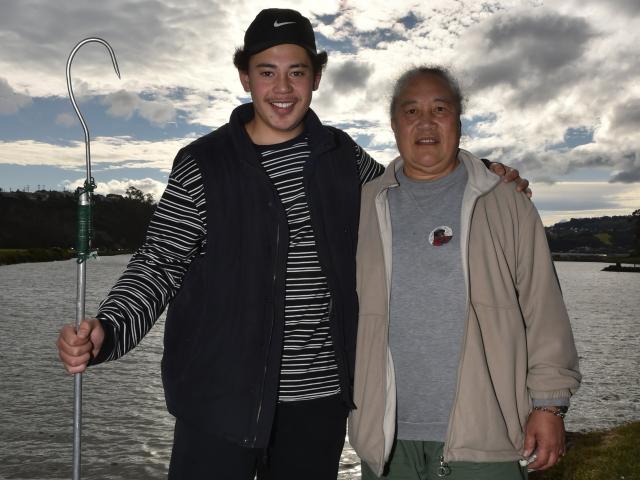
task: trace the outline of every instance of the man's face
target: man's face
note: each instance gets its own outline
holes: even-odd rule
[[[308,110],[312,97],[312,92],[317,89],[320,81],[320,73],[314,74],[309,55],[303,47],[291,44],[281,44],[257,53],[250,58],[248,72],[240,72],[240,79],[246,92],[250,92],[254,104],[255,118],[246,125],[247,131],[254,142],[258,144],[272,144],[287,141],[302,133],[304,128],[302,122],[304,116]]]
[[[393,113],[392,126],[399,151],[404,161],[404,172],[409,178],[429,180],[442,177],[454,170],[457,164],[457,154],[460,136],[459,117],[453,94],[446,82],[437,76],[429,74],[419,74],[409,81],[399,96]]]

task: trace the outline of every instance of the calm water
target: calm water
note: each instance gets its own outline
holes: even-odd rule
[[[0,479],[70,479],[73,393],[72,378],[65,373],[58,361],[55,342],[59,328],[74,319],[76,265],[73,261],[0,266]],[[556,263],[572,322],[584,377],[583,386],[573,400],[573,405],[566,423],[569,430],[592,430],[640,419],[640,274],[600,272],[601,264],[583,263]],[[162,346],[163,318],[135,350],[116,362],[96,367],[84,376],[83,417],[83,479],[165,479],[171,445],[173,421],[165,409],[159,369]],[[128,257],[120,256],[91,261],[88,268],[87,311],[92,312],[125,266]],[[359,478],[358,459],[348,445],[343,454],[340,479]]]

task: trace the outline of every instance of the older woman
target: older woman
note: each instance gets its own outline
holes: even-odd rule
[[[463,102],[457,83],[444,69],[420,67],[407,72],[397,82],[390,107],[391,121],[400,155],[383,174],[363,188],[357,260],[360,309],[354,393],[356,408],[350,417],[349,440],[363,461],[363,479],[426,479],[446,477],[452,480],[525,479],[527,468],[544,469],[554,465],[565,452],[563,419],[571,396],[579,386],[578,360],[567,313],[551,260],[542,223],[532,201],[483,167],[472,154],[459,148]]]

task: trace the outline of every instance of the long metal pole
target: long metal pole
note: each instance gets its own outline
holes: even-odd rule
[[[76,53],[83,45],[93,42],[99,43],[105,46],[109,52],[116,74],[120,79],[120,74],[114,52],[110,45],[103,39],[92,37],[83,40],[76,45],[68,57],[66,68],[66,77],[69,96],[74,109],[82,125],[85,136],[86,177],[84,187],[78,188],[78,219],[77,252],[77,279],[76,312],[75,326],[77,331],[85,316],[86,268],[86,261],[91,254],[92,220],[91,206],[92,202],[92,193],[95,188],[95,184],[91,174],[90,137],[88,128],[75,100],[71,80],[71,64]],[[73,461],[72,476],[73,480],[80,480],[81,474],[81,438],[82,416],[82,374],[77,372],[74,376],[74,407],[73,430]]]
[[[82,418],[82,374],[78,373],[74,375],[74,398],[73,421],[73,471],[72,476],[73,480],[79,480],[81,477],[81,440]],[[85,315],[86,270],[86,261],[77,262],[77,284],[76,307],[76,330],[77,330]],[[80,196],[80,204],[90,201],[87,192]]]

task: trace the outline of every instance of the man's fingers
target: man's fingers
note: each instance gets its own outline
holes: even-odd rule
[[[63,353],[68,356],[72,357],[76,357],[88,354],[92,351],[93,347],[91,342],[88,341],[80,344],[64,344],[63,342],[59,342],[58,347],[59,352]]]
[[[81,373],[86,369],[91,357],[91,353],[94,346],[89,337],[92,327],[86,320],[82,322],[77,334],[73,325],[65,325],[61,330],[56,343],[58,350],[59,357],[67,371],[70,373]]]
[[[535,440],[535,436],[527,433],[525,436],[524,445],[523,456],[526,458],[530,457],[533,453],[535,449],[536,442]]]
[[[76,333],[75,328],[71,325],[65,325],[61,330],[57,342],[58,348],[62,348],[66,349],[84,345],[89,344],[89,339],[86,337],[81,337]]]
[[[518,177],[516,181],[516,190],[520,192],[523,192],[527,190],[529,186],[529,181],[525,179]]]
[[[538,456],[535,462],[529,465],[529,468],[536,470],[545,470],[551,467],[557,463],[559,459],[559,455],[556,451],[544,450]]]
[[[534,461],[527,466],[533,470],[544,470],[550,468],[558,462],[565,451],[565,444],[563,436],[555,438],[553,437],[548,437],[541,440],[536,436],[536,442],[535,453],[536,457]],[[525,450],[527,447],[527,438],[525,438]]]
[[[520,177],[519,175],[519,171],[516,169],[509,167],[505,167],[505,173],[503,177],[503,182],[506,182],[505,183],[514,181]]]
[[[87,320],[83,320],[81,323],[79,328],[77,334],[79,338],[84,339],[88,338],[93,328],[93,325]]]
[[[507,172],[507,168],[501,163],[497,162],[492,162],[489,167],[490,171],[500,176],[504,176]]]
[[[88,351],[79,355],[73,355],[68,353],[63,350],[59,350],[59,357],[62,362],[69,373],[79,373],[83,371],[87,368],[88,363],[90,359],[90,354]]]

